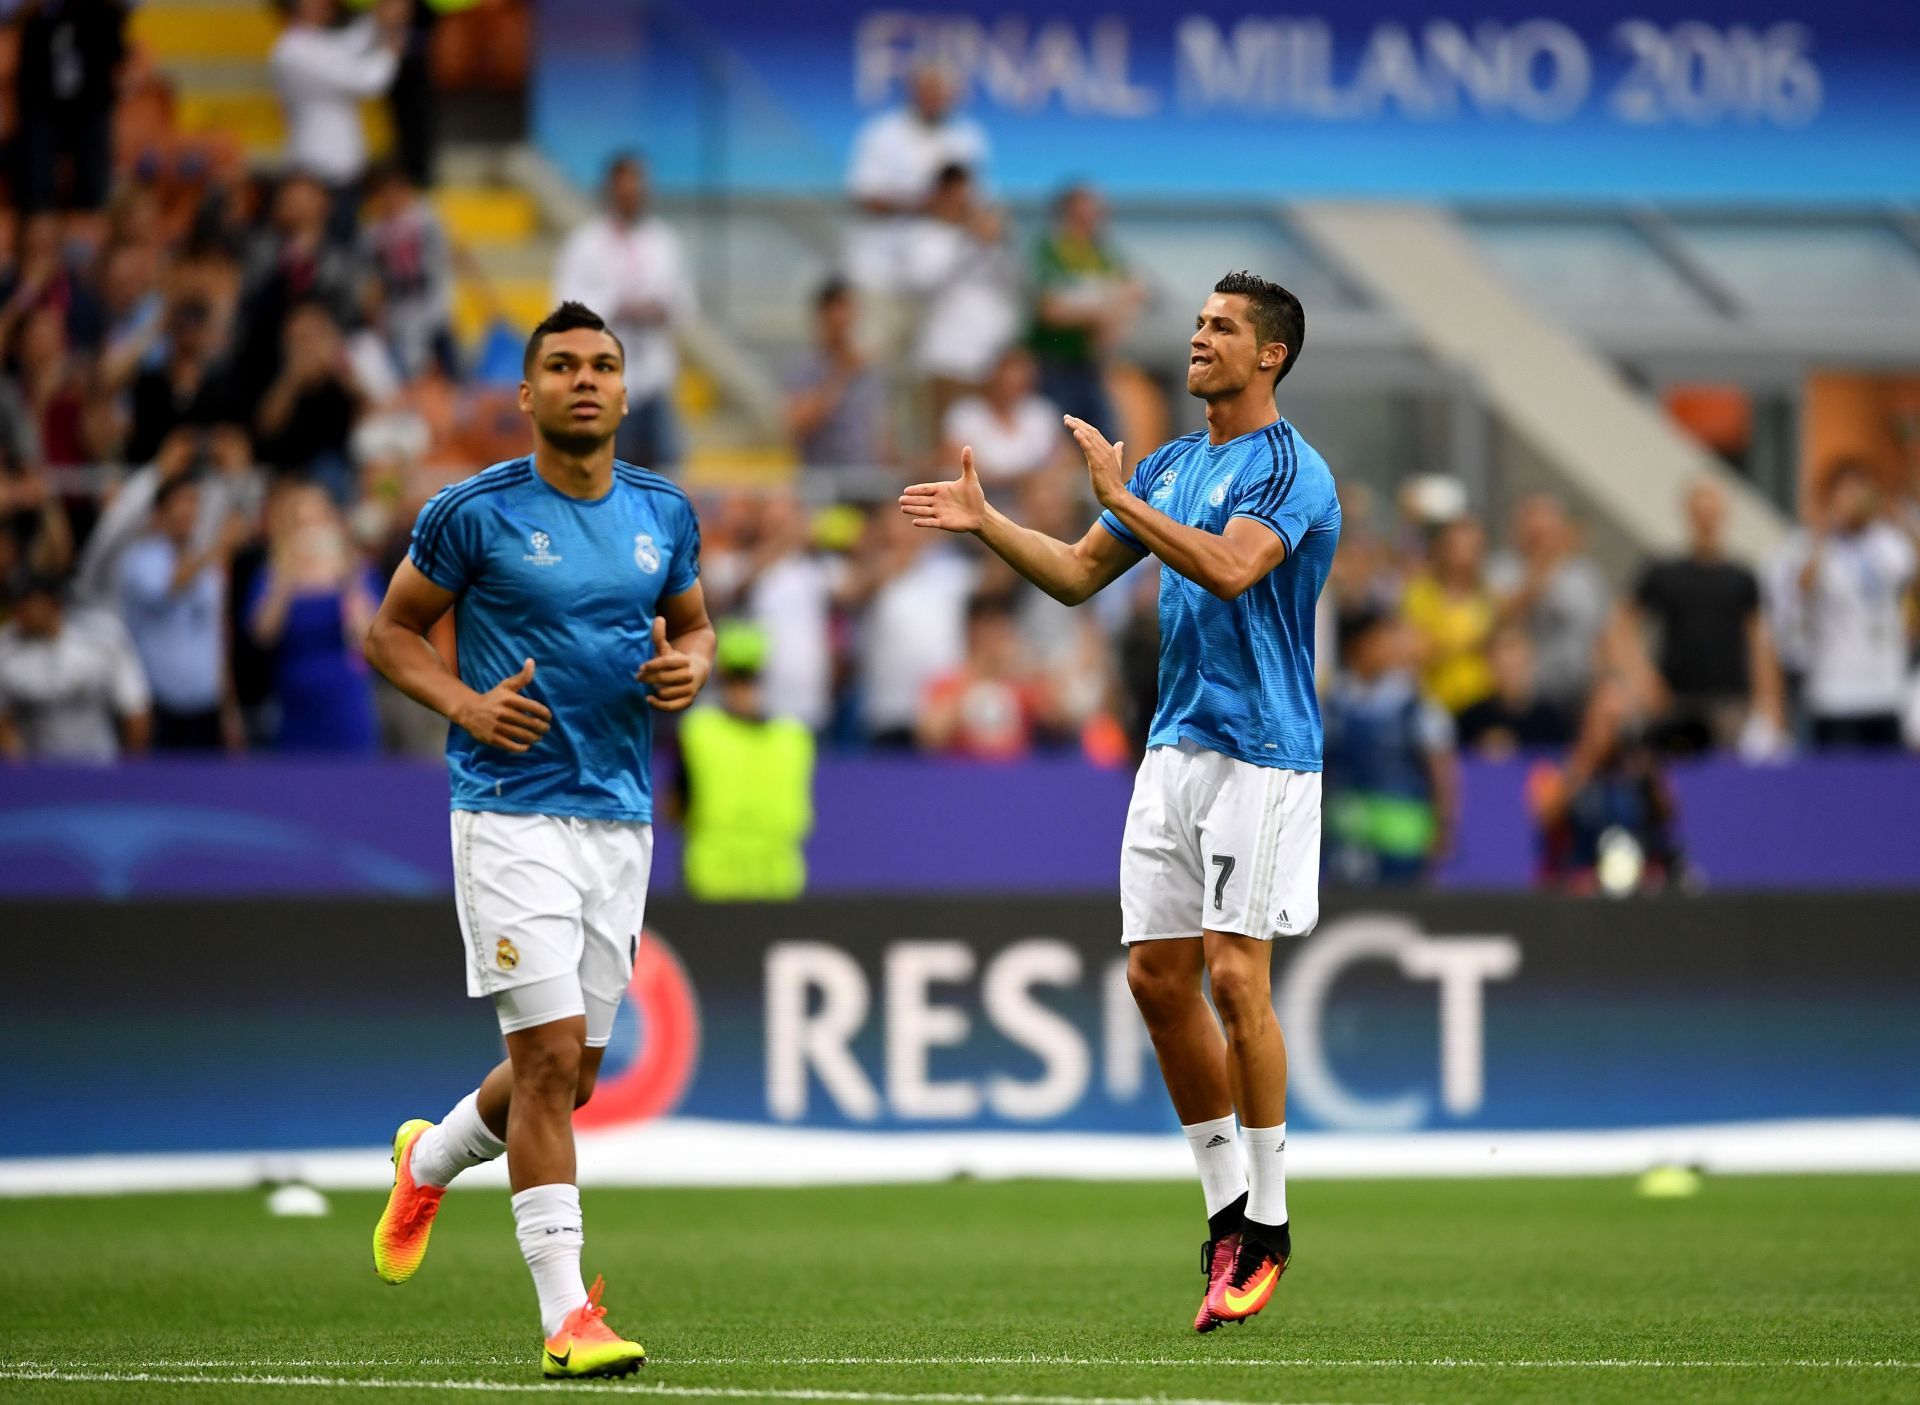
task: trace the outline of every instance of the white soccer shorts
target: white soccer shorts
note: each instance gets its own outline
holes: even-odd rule
[[[1197,937],[1207,929],[1262,939],[1311,933],[1319,916],[1321,774],[1258,766],[1185,742],[1149,749],[1137,774],[1123,839],[1121,889],[1124,942]]]
[[[615,1014],[631,978],[644,916],[654,837],[649,824],[556,816],[453,811],[451,820],[457,908],[466,948],[468,995],[493,997],[503,1034],[574,1016],[586,1015],[588,1047],[606,1046]]]

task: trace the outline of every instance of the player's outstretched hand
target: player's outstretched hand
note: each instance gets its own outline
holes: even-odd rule
[[[653,625],[654,656],[637,671],[636,678],[653,689],[648,704],[661,711],[680,711],[691,705],[704,683],[710,666],[704,657],[676,650],[667,638],[664,617],[656,616]]]
[[[548,731],[552,714],[545,705],[522,694],[535,676],[535,662],[529,657],[517,673],[499,683],[485,694],[477,695],[464,711],[451,719],[481,742],[515,753],[524,753]]]
[[[1089,473],[1091,487],[1097,502],[1103,507],[1110,506],[1115,499],[1127,492],[1127,479],[1124,467],[1124,441],[1109,443],[1102,433],[1090,424],[1072,415],[1065,415],[1062,420],[1083,453]]]
[[[972,449],[969,445],[961,450],[960,475],[956,480],[916,484],[905,489],[899,501],[901,510],[917,527],[934,528],[957,533],[978,531],[983,525],[986,513],[986,499],[974,466]]]

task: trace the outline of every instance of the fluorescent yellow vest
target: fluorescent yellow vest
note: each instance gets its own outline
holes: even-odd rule
[[[684,867],[687,890],[699,899],[724,901],[793,899],[803,892],[806,875],[802,846],[812,827],[813,737],[803,725],[793,720],[746,721],[731,716],[716,707],[689,712],[680,729],[680,739],[689,792]]]

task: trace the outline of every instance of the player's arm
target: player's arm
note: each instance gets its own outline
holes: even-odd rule
[[[987,503],[976,472],[970,447],[961,449],[961,477],[945,482],[916,484],[906,489],[900,499],[901,510],[916,526],[973,534],[1029,581],[1063,604],[1079,605],[1120,576],[1141,558],[1098,523],[1077,543],[1064,542],[1038,531],[1020,526]]]
[[[653,624],[654,656],[637,671],[636,678],[651,688],[648,704],[662,711],[681,711],[690,706],[711,674],[717,638],[706,608],[702,586],[697,579],[687,590],[660,600],[660,612]]]
[[[1233,600],[1280,565],[1286,554],[1286,543],[1277,531],[1250,517],[1232,517],[1221,535],[1182,524],[1154,508],[1129,490],[1123,466],[1123,444],[1110,444],[1098,430],[1071,415],[1065,419],[1085,458],[1096,500],[1162,562],[1222,600]]]
[[[363,652],[368,662],[400,691],[464,729],[480,741],[518,754],[527,751],[549,728],[552,713],[545,705],[521,693],[534,677],[535,660],[527,659],[520,671],[482,695],[463,682],[428,637],[453,605],[456,594],[435,584],[408,559],[402,561],[367,632]]]

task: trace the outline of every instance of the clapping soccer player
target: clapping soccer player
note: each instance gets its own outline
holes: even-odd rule
[[[637,951],[652,852],[651,712],[686,709],[710,673],[715,641],[698,580],[700,532],[687,496],[661,475],[615,460],[612,439],[626,409],[623,347],[596,313],[569,301],[536,327],[526,349],[519,406],[532,419],[535,451],[443,490],[427,504],[365,644],[368,660],[403,692],[448,718],[454,870],[469,996],[491,998],[509,1055],[438,1123],[406,1121],[394,1136],[394,1186],[373,1238],[376,1270],[389,1283],[405,1282],[421,1265],[444,1189],[461,1171],[506,1153],[518,1241],[535,1282],[544,1333],[543,1375],[556,1378],[627,1375],[645,1363],[644,1349],[606,1326],[599,1279],[585,1288],[572,1111],[588,1100]],[[457,672],[429,642],[429,633],[450,609],[456,624]]]
[[[1309,933],[1318,919],[1322,730],[1314,684],[1314,613],[1340,535],[1341,511],[1328,465],[1276,411],[1276,387],[1297,362],[1305,333],[1302,306],[1285,288],[1243,272],[1223,277],[1199,313],[1190,342],[1187,391],[1205,402],[1207,428],[1163,445],[1125,476],[1122,449],[1089,423],[1067,416],[1103,514],[1080,541],[1070,544],[1019,526],[988,504],[966,448],[957,479],[907,488],[900,509],[919,526],[973,534],[1027,579],[1067,605],[1083,603],[1148,553],[1160,558],[1158,702],[1127,818],[1121,863],[1121,902],[1129,981],[1200,1174],[1210,1228],[1202,1259],[1208,1287],[1193,1326],[1203,1333],[1263,1309],[1291,1255],[1284,1177],[1286,1053],[1269,994],[1271,938]],[[1202,996],[1202,973],[1210,977],[1217,1022]]]

